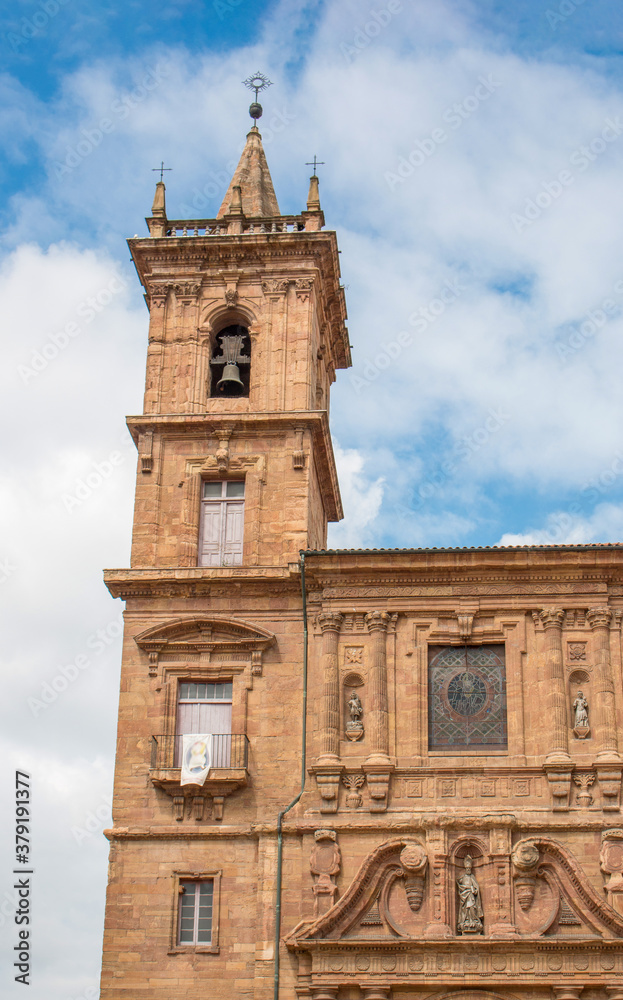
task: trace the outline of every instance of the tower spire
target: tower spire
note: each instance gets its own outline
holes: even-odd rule
[[[271,85],[271,81],[262,73],[258,72],[243,81],[246,87],[255,91],[255,101],[250,105],[249,113],[254,123],[247,136],[246,144],[216,218],[234,213],[252,217],[272,217],[281,215],[275,193],[272,180],[256,122],[262,116],[263,110],[257,99],[260,91]]]

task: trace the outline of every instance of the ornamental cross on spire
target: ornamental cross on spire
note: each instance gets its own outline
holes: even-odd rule
[[[316,176],[316,170],[318,165],[325,165],[325,161],[317,161],[317,157],[315,153],[314,156],[313,161],[309,161],[304,165],[312,165],[314,169],[313,170],[313,176]]]
[[[160,171],[160,182],[164,181],[163,180],[163,173],[170,171],[174,168],[164,168],[164,161],[161,161],[161,165],[156,168],[152,168],[152,171]]]

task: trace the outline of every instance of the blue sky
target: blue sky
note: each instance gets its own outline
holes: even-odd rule
[[[260,68],[272,79],[260,128],[281,209],[287,214],[304,208],[311,157],[320,158],[321,198],[328,226],[337,229],[355,364],[332,387],[331,418],[346,516],[329,534],[333,546],[423,546],[606,542],[623,540],[623,153],[622,6],[613,0],[517,0],[513,4],[482,0],[349,0],[156,4],[46,0],[17,0],[0,11],[0,181],[0,296],[2,300],[4,448],[0,487],[0,589],[5,616],[1,754],[5,766],[31,769],[37,778],[39,925],[34,996],[54,1000],[93,1000],[99,971],[107,846],[100,832],[108,825],[119,667],[119,606],[102,587],[101,567],[128,565],[135,464],[123,417],[141,411],[148,316],[124,239],[145,230],[159,161],[165,160],[168,217],[214,217],[245,140],[249,94],[240,81]],[[0,902],[0,967],[5,967],[11,944],[8,887]],[[0,832],[5,871],[9,871],[7,829]],[[81,655],[89,662],[76,674],[72,666]]]

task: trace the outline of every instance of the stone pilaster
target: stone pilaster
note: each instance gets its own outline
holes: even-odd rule
[[[567,811],[569,807],[573,764],[568,752],[568,735],[567,712],[562,641],[562,630],[564,618],[564,610],[556,608],[541,610],[540,616],[545,632],[546,670],[547,691],[546,695],[547,717],[550,721],[550,750],[545,759],[544,767],[549,781],[552,798],[553,811]]]
[[[367,727],[370,743],[370,753],[363,766],[366,776],[370,801],[370,812],[385,812],[387,808],[390,779],[394,767],[389,758],[389,736],[388,713],[386,639],[390,616],[387,612],[373,611],[366,615],[365,622],[372,639],[372,646],[370,662],[370,681],[368,697]]]
[[[386,634],[390,617],[387,612],[374,611],[366,615],[365,622],[372,639],[370,674],[370,687],[368,695],[367,722],[366,726],[370,743],[370,757],[381,757],[388,760],[389,743],[386,652]]]
[[[341,613],[328,611],[318,615],[318,622],[323,634],[322,662],[323,678],[323,693],[321,711],[321,753],[315,767],[316,779],[322,800],[321,813],[336,813],[338,808],[340,775],[342,771],[339,756],[340,721],[338,643],[343,617]]]
[[[610,659],[610,640],[609,636],[611,615],[609,608],[593,608],[588,611],[587,618],[593,633],[593,644],[595,668],[593,691],[594,704],[593,711],[593,730],[598,750],[596,761],[605,760],[609,761],[613,760],[620,761],[617,742],[614,687]]]

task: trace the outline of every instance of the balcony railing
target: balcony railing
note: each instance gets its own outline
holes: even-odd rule
[[[235,218],[236,232],[247,234],[280,233],[299,232],[305,230],[305,220],[303,216],[279,216],[275,217],[260,217],[253,219],[243,217]],[[234,230],[229,226],[229,222],[224,220],[165,220],[166,235],[170,237],[215,236],[223,236]]]
[[[248,765],[248,750],[249,742],[247,736],[243,734],[214,734],[213,739],[213,758],[211,770],[226,769],[246,769]],[[157,735],[152,737],[151,770],[171,769],[181,767],[182,747],[183,734],[178,735]]]

